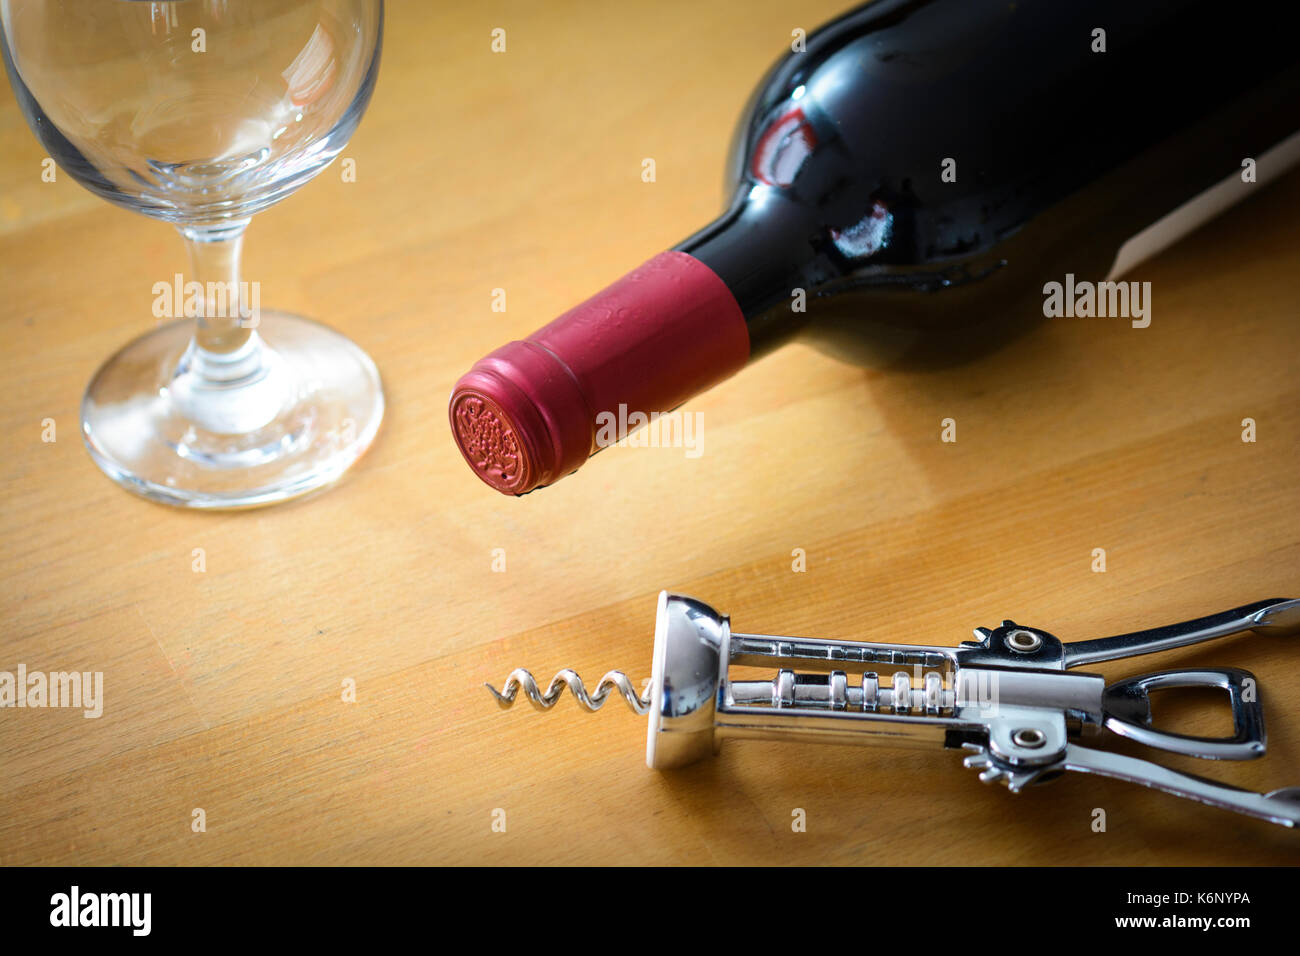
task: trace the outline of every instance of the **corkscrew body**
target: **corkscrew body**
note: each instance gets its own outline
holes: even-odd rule
[[[650,688],[642,699],[622,672],[607,672],[590,696],[576,672],[561,670],[542,694],[528,670],[512,671],[501,693],[488,685],[501,707],[511,707],[520,691],[540,710],[554,706],[567,686],[586,709],[597,710],[616,689],[635,713],[649,715],[645,761],[654,769],[676,768],[714,753],[728,737],[887,746],[936,747],[971,751],[964,761],[985,783],[1001,782],[1014,792],[1072,770],[1117,778],[1290,827],[1300,826],[1300,786],[1259,794],[1172,770],[1146,760],[1083,746],[1076,741],[1108,731],[1151,747],[1212,760],[1249,760],[1265,754],[1265,731],[1257,681],[1249,672],[1233,668],[1169,670],[1130,678],[1108,685],[1100,675],[1067,672],[1078,665],[1157,652],[1247,631],[1283,636],[1300,635],[1300,600],[1271,599],[1179,624],[1089,641],[1064,643],[1045,631],[1005,621],[997,628],[976,628],[976,639],[952,648],[732,633],[729,618],[695,598],[661,592],[658,601]],[[1235,728],[1231,737],[1209,738],[1170,733],[1152,726],[1150,692],[1167,687],[1215,687],[1227,693]],[[769,680],[730,679],[731,666],[778,667]]]

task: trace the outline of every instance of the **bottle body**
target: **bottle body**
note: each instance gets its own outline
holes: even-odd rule
[[[759,355],[802,330],[851,352],[874,323],[981,328],[1042,298],[1043,284],[1073,276],[1096,281],[1111,275],[1125,241],[1300,130],[1300,55],[1268,23],[1226,16],[1221,2],[1156,0],[1099,0],[1085,4],[883,0],[851,12],[810,37],[806,52],[783,56],[759,86],[734,138],[729,167],[733,202],[722,217],[675,247],[707,263],[734,291],[750,326],[752,354]],[[797,290],[804,290],[806,311],[792,309]]]
[[[1042,314],[1046,283],[1107,278],[1126,240],[1226,177],[1237,175],[1246,159],[1300,152],[1279,147],[1300,127],[1300,59],[1280,33],[1256,18],[1232,17],[1208,0],[1101,0],[1085,5],[1036,0],[878,0],[825,26],[769,70],[741,120],[729,164],[732,199],[724,215],[678,245],[648,275],[631,274],[613,304],[599,295],[527,339],[494,352],[489,382],[481,361],[453,393],[452,430],[475,471],[498,490],[520,494],[565,475],[596,450],[594,419],[622,403],[643,412],[665,412],[690,395],[679,387],[642,388],[647,376],[702,390],[795,334],[805,333],[853,355],[869,353],[883,323],[918,333],[938,327],[946,339],[966,330],[988,342]],[[519,480],[493,479],[484,451],[495,442],[498,462],[520,457]],[[487,418],[466,419],[466,394],[490,405]],[[692,295],[700,295],[688,323],[680,313]],[[746,340],[743,359],[735,333],[739,320]],[[644,408],[639,401],[660,398],[673,403]]]

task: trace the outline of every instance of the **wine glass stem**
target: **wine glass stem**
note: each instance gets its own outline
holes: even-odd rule
[[[168,391],[175,408],[193,425],[216,434],[245,435],[259,430],[277,417],[291,397],[290,383],[257,332],[261,297],[256,284],[240,282],[239,260],[246,219],[216,225],[179,227],[191,255],[191,275],[185,287],[186,312],[196,317],[195,333],[169,380]]]
[[[240,259],[243,237],[248,220],[244,219],[216,225],[179,227],[190,254],[191,270],[190,281],[198,284],[201,307],[198,315],[193,346],[221,364],[221,359],[249,346],[254,333],[260,296],[252,295],[240,283]]]

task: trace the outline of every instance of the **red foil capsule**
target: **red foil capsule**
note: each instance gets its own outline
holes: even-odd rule
[[[749,359],[750,343],[743,315],[728,287],[712,270],[688,254],[669,250],[657,256],[523,340],[511,342],[478,361],[454,386],[449,408],[452,433],[467,462],[483,481],[505,494],[520,495],[549,484],[574,471],[596,450],[597,417],[604,411],[618,417],[620,404],[629,412],[666,412],[740,370]]]

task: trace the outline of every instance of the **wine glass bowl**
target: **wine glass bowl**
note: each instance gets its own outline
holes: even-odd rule
[[[169,268],[153,285],[154,315],[173,319],[130,343],[95,373],[82,404],[82,434],[95,462],[120,484],[155,500],[192,507],[231,508],[268,504],[323,487],[339,477],[373,442],[385,407],[378,373],[367,354],[343,336],[306,318],[261,309],[260,285],[239,275],[239,255],[248,219],[307,182],[337,157],[358,125],[375,85],[383,27],[383,0],[5,0],[0,5],[0,44],[12,86],[30,127],[61,168],[103,199],[177,226],[190,250],[190,275]]]

